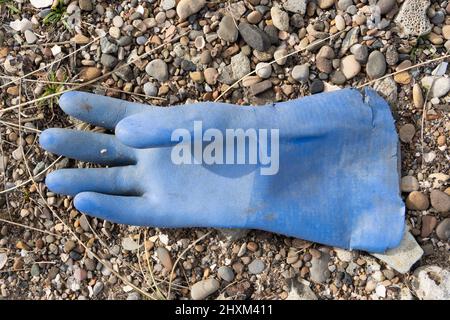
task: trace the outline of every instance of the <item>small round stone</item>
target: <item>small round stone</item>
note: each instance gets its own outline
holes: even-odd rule
[[[371,52],[368,58],[366,69],[366,73],[371,79],[375,79],[380,77],[384,75],[386,71],[386,61],[384,56],[381,52],[376,50],[376,51]]]
[[[324,89],[324,85],[323,81],[322,81],[318,79],[314,79],[311,84],[310,89],[311,94],[314,94],[322,92]]]
[[[156,96],[158,92],[158,90],[156,86],[152,83],[150,82],[146,82],[143,87],[143,92],[144,90],[145,95],[150,96]]]
[[[248,266],[249,272],[252,274],[258,274],[264,271],[265,267],[265,263],[262,260],[258,259],[254,259]]]
[[[446,194],[446,193],[439,190],[432,190],[430,194],[430,198],[432,207],[437,211],[441,213],[445,213],[450,211],[450,196]]]
[[[118,28],[121,28],[122,27],[124,23],[122,17],[120,16],[115,16],[112,21],[114,26]]]
[[[220,286],[220,284],[216,279],[210,278],[208,279],[202,280],[194,284],[191,289],[191,296],[193,300],[202,300],[206,298],[218,290]]]
[[[305,81],[307,81],[309,77],[309,66],[308,64],[304,64],[302,65],[298,65],[294,67],[291,74],[293,79],[294,79],[300,82]]]
[[[354,55],[348,55],[341,60],[341,63],[340,68],[344,75],[345,75],[346,79],[351,79],[357,75],[360,71],[361,67],[360,63],[356,60]]]
[[[269,63],[261,62],[257,64],[255,69],[258,76],[264,79],[269,78],[272,72],[272,68],[270,64]]]
[[[221,266],[218,270],[218,276],[222,279],[228,282],[232,282],[233,281],[235,276],[232,268],[225,266]]]
[[[404,192],[411,192],[419,190],[419,183],[417,179],[413,176],[403,176],[401,180],[401,191]]]
[[[439,224],[436,229],[436,234],[440,240],[447,241],[450,239],[450,218],[447,218],[442,221]]]

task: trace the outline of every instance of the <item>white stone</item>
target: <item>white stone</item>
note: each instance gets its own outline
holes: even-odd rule
[[[10,27],[14,30],[19,32],[23,32],[26,30],[31,30],[33,25],[31,21],[26,18],[21,19],[23,20],[17,20],[19,19],[10,22]]]
[[[51,6],[53,2],[53,0],[30,0],[31,5],[35,7],[36,8],[45,8]]]
[[[286,0],[283,4],[284,9],[291,12],[296,13],[298,13],[302,15],[305,14],[307,5],[307,0]]]
[[[36,42],[37,38],[35,34],[30,30],[25,30],[24,35],[26,40],[28,44],[32,44]]]
[[[419,299],[426,300],[450,300],[450,272],[437,266],[425,266],[419,268],[415,270],[414,274],[414,278],[412,282],[412,287],[416,295]]]
[[[51,49],[51,51],[53,55],[54,56],[59,55],[57,54],[61,53],[61,47],[57,45],[54,45]]]
[[[174,0],[162,0],[161,3],[161,7],[165,10],[169,10],[175,7],[176,3],[176,1]]]
[[[399,246],[395,248],[387,250],[384,254],[377,253],[373,253],[372,255],[387,264],[398,272],[403,274],[408,272],[414,263],[415,263],[421,258],[424,253],[422,249],[408,230],[405,230],[403,238]]]
[[[270,64],[269,63],[261,62],[257,64],[255,69],[258,76],[264,79],[269,78],[272,72],[272,68]]]
[[[441,97],[446,95],[450,90],[450,78],[444,77],[440,77],[434,81],[431,92],[432,97],[440,98]]]
[[[349,262],[353,260],[353,252],[351,251],[346,250],[338,248],[334,248],[335,253],[339,260],[346,262]]]

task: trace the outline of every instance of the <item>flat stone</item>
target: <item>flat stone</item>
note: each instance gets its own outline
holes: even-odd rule
[[[265,79],[270,77],[272,72],[272,67],[269,63],[261,62],[257,64],[255,68],[256,72],[257,75],[262,78]]]
[[[396,3],[396,0],[379,0],[376,5],[380,10],[380,14],[383,15],[384,15],[393,9]]]
[[[423,250],[416,241],[409,231],[405,230],[403,238],[399,246],[395,248],[387,250],[384,254],[377,253],[373,253],[372,255],[385,263],[398,272],[403,274],[408,272],[415,263],[421,258],[423,254]]]
[[[358,43],[359,27],[354,27],[347,32],[345,37],[342,43],[339,53],[340,56],[344,56],[351,47],[357,43]]]
[[[100,62],[102,63],[102,65],[109,69],[111,69],[115,66],[117,65],[118,61],[119,60],[115,57],[109,54],[102,54]]]
[[[346,250],[338,248],[334,248],[333,250],[334,250],[338,259],[345,262],[349,262],[353,260],[353,252],[351,251]]]
[[[413,101],[415,108],[419,109],[422,108],[423,108],[424,100],[422,91],[419,84],[417,83],[415,83],[413,87],[413,92],[412,90],[413,96]]]
[[[37,38],[37,36],[30,30],[25,30],[24,33],[25,38],[28,44],[32,44],[36,42]]]
[[[225,15],[219,24],[219,27],[217,33],[218,37],[223,40],[229,42],[234,42],[237,40],[238,36],[238,31],[232,17],[228,15]]]
[[[333,6],[335,2],[335,0],[317,0],[317,2],[318,6],[322,9],[327,9]]]
[[[82,69],[79,75],[79,77],[82,81],[86,82],[94,79],[97,78],[102,75],[102,71],[99,69],[95,67],[87,67]]]
[[[239,32],[246,43],[251,47],[259,51],[267,51],[271,45],[271,41],[268,35],[264,31],[253,25],[249,24],[245,22],[241,22],[239,25]]]
[[[200,281],[194,284],[191,288],[191,298],[194,300],[202,300],[206,298],[218,290],[220,286],[220,284],[216,279],[210,278],[209,279],[203,280]]]
[[[274,60],[275,60],[278,65],[283,65],[286,63],[287,59],[287,57],[285,57],[288,53],[287,49],[285,48],[281,48],[276,50],[275,51],[273,55]]]
[[[443,192],[439,190],[432,190],[430,194],[430,198],[432,207],[437,211],[441,213],[449,212],[450,210],[450,196],[444,192]]]

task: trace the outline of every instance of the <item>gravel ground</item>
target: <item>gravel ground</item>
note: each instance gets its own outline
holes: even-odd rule
[[[0,299],[236,299],[450,299],[450,191],[449,182],[450,80],[446,59],[428,61],[444,56],[450,48],[450,2],[422,0],[284,0],[213,1],[195,0],[54,1],[50,0],[0,0],[0,191],[0,278]],[[50,193],[43,183],[46,172],[63,167],[85,167],[89,164],[57,157],[42,150],[37,143],[40,132],[49,126],[103,131],[68,117],[58,108],[58,93],[75,88],[128,100],[164,106],[194,101],[218,100],[244,105],[286,100],[345,87],[371,85],[390,101],[402,144],[402,189],[407,208],[406,219],[409,230],[401,247],[383,256],[355,251],[351,252],[256,230],[161,229],[129,227],[87,217],[74,209],[71,198]],[[234,83],[252,71],[251,75],[232,88]],[[10,82],[27,74],[21,81]],[[420,67],[407,69],[420,62]]]

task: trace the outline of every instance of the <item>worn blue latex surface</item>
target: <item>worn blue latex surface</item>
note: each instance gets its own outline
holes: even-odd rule
[[[170,107],[154,107],[81,92],[65,93],[60,100],[61,107],[68,114],[84,121],[116,131],[114,135],[54,128],[41,133],[40,144],[48,151],[80,160],[108,166],[109,168],[63,169],[50,173],[46,179],[47,187],[55,192],[74,196],[75,208],[90,215],[124,224],[164,227],[207,227],[260,229],[343,248],[382,252],[399,244],[404,229],[404,206],[399,194],[398,140],[391,112],[386,102],[372,90],[368,89],[361,93],[354,89],[345,89],[264,106],[251,107],[209,102]],[[171,160],[171,132],[178,128],[192,128],[194,119],[203,121],[203,129],[252,128],[280,129],[279,172],[274,175],[260,175],[259,165],[176,165]]]

